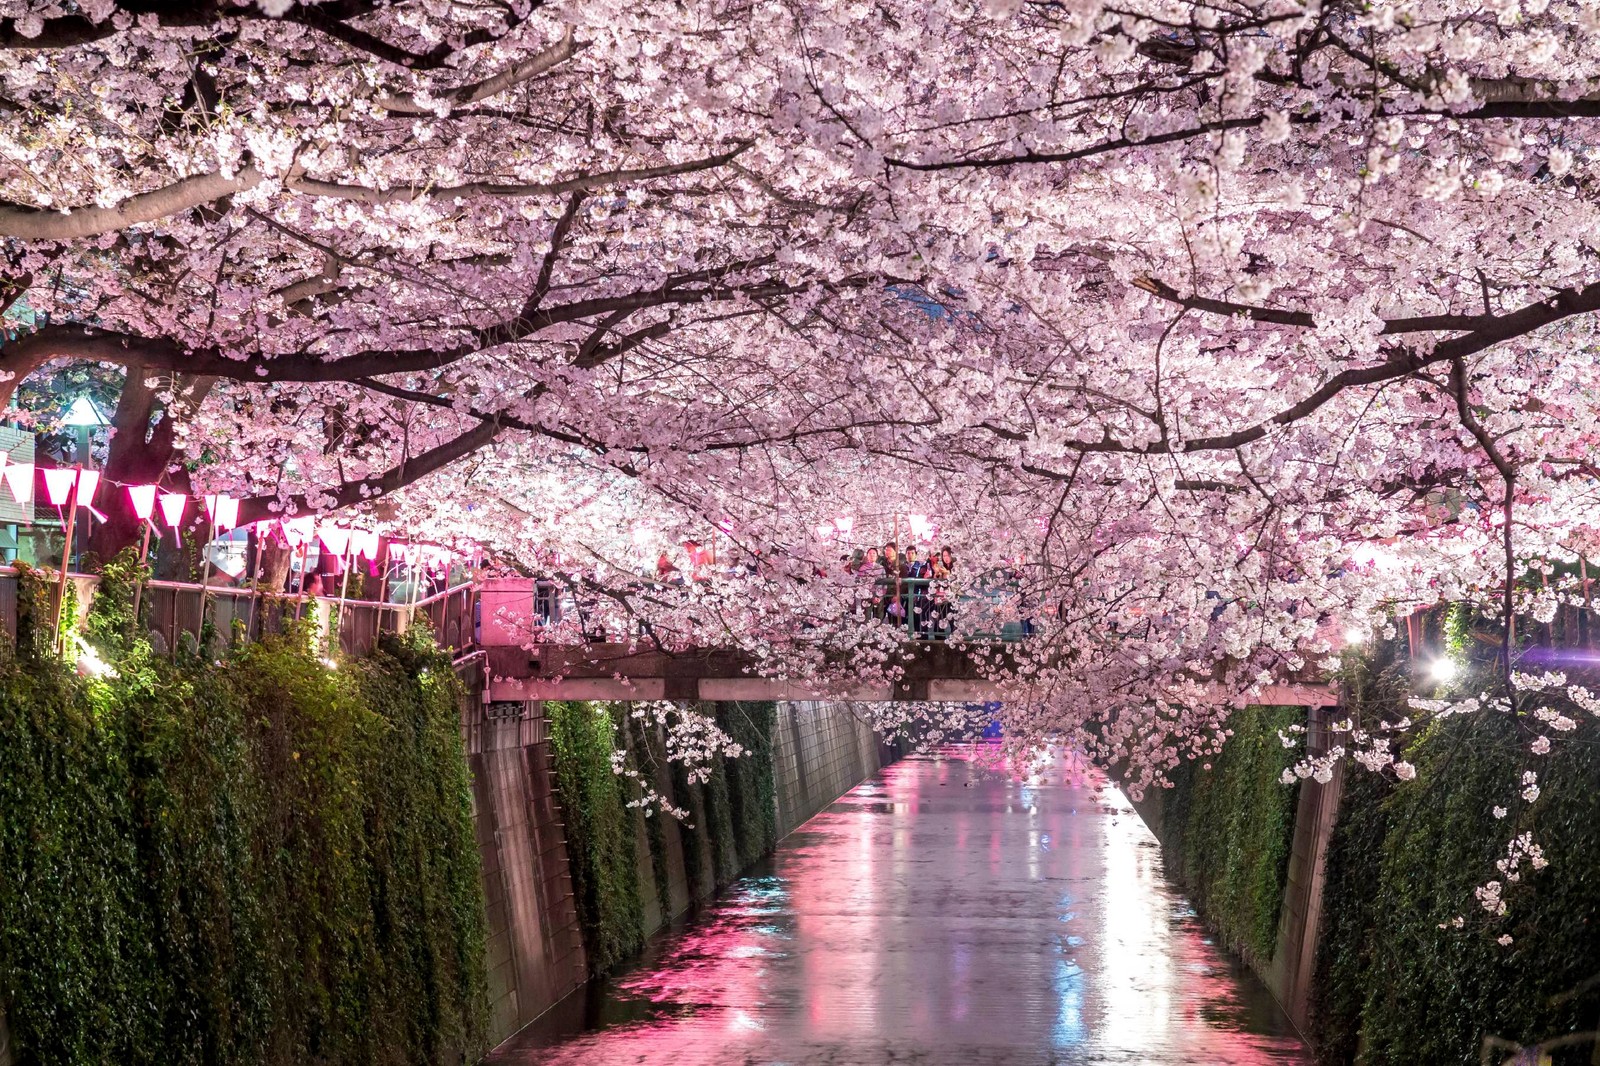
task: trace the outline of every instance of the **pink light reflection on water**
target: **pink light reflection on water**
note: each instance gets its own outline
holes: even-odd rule
[[[955,752],[899,763],[843,798],[786,840],[761,876],[744,879],[691,928],[665,941],[650,961],[608,988],[599,1029],[566,1036],[538,1033],[494,1061],[527,1066],[762,1063],[785,1064],[912,1062],[934,1066],[985,1064],[1233,1063],[1248,1066],[1309,1061],[1268,998],[1213,945],[1160,872],[1159,848],[1122,796],[1099,778],[1062,765],[1026,780]]]

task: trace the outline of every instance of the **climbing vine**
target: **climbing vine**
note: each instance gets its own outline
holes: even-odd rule
[[[557,788],[561,800],[575,900],[592,973],[607,974],[641,949],[645,935],[633,811],[626,806],[625,778],[613,772],[612,753],[622,744],[616,732],[622,706],[574,701],[545,703]]]
[[[663,923],[673,916],[673,884],[682,885],[691,901],[709,898],[770,851],[775,842],[776,809],[772,733],[777,708],[771,702],[699,707],[696,711],[733,739],[742,755],[713,752],[690,765],[667,758],[658,718],[625,704],[545,703],[579,918],[593,973],[608,973],[637,953],[650,930],[645,928],[645,880],[652,881]],[[639,803],[644,788],[663,788],[683,818],[661,813],[659,802]],[[640,835],[648,846],[648,859],[640,853]],[[679,847],[668,846],[674,835]]]
[[[135,634],[128,597],[136,573],[128,559],[118,559],[92,603],[84,632],[112,672],[82,679],[54,653],[48,630],[51,590],[29,571],[19,576],[19,636],[0,655],[0,987],[17,1061],[26,1064],[151,1064],[432,1063],[481,1049],[486,1017],[483,901],[458,724],[458,690],[449,662],[420,637],[388,638],[372,656],[331,671],[311,655],[304,632],[239,646],[221,659],[158,656]]]
[[[1160,792],[1157,824],[1170,871],[1179,877],[1197,910],[1230,947],[1256,963],[1269,962],[1273,955],[1293,836],[1298,786],[1284,786],[1279,777],[1295,761],[1279,740],[1279,731],[1301,723],[1304,713],[1300,708],[1251,707],[1234,714],[1228,723],[1233,732],[1220,753],[1201,763],[1184,762],[1171,773],[1173,788]]]
[[[1594,882],[1592,858],[1600,849],[1600,723],[1585,717],[1567,742],[1532,757],[1516,715],[1479,713],[1434,719],[1405,740],[1404,758],[1416,768],[1415,779],[1397,781],[1348,766],[1339,816],[1327,853],[1323,927],[1313,984],[1314,1044],[1323,1063],[1388,1064],[1477,1061],[1486,1036],[1526,1045],[1566,1034],[1593,1032],[1600,1017],[1600,925],[1593,920],[1600,894]],[[1474,891],[1506,853],[1506,839],[1530,832],[1552,859],[1544,869],[1524,868],[1504,883],[1505,916],[1491,917],[1475,903]],[[1397,649],[1380,646],[1351,689],[1355,712],[1394,705],[1409,687]],[[1535,758],[1544,796],[1536,803],[1507,805],[1506,790]],[[1558,1052],[1555,1061],[1590,1062],[1594,1047],[1588,1043]],[[1495,669],[1490,648],[1468,664],[1469,673]]]

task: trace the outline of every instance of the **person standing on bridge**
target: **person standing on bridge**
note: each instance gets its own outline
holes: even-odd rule
[[[905,618],[905,610],[902,600],[902,582],[906,575],[905,563],[899,556],[898,547],[894,542],[885,543],[880,562],[883,575],[881,582],[884,590],[878,602],[876,616],[881,619],[891,619],[902,623]]]

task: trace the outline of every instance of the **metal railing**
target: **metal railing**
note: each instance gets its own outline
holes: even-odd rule
[[[150,581],[145,584],[140,612],[142,625],[174,646],[185,631],[197,636],[208,621],[220,639],[231,642],[236,631],[248,641],[284,631],[295,620],[310,620],[328,642],[336,635],[339,651],[355,656],[372,650],[380,633],[401,633],[425,618],[441,648],[462,651],[474,642],[473,624],[475,591],[468,582],[409,604],[343,599],[338,597],[265,594],[249,588],[217,587],[167,581]]]
[[[1002,617],[1001,605],[1017,592],[1017,583],[1007,580],[982,579],[974,589],[958,592],[948,579],[878,577],[873,580],[871,593],[857,593],[855,612],[898,626],[911,641],[946,640],[953,634],[958,617],[963,623],[963,639],[1009,642],[1020,641],[1032,635],[1033,623],[1028,617],[1013,619]]]

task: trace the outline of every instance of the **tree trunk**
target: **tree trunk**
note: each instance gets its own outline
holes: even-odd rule
[[[155,418],[156,397],[139,368],[129,368],[114,416],[106,464],[102,474],[104,482],[97,495],[96,507],[106,515],[106,521],[96,523],[88,541],[88,554],[103,563],[125,548],[139,544],[142,534],[142,522],[134,513],[124,485],[161,484],[169,491],[189,492],[188,471],[168,472],[176,451],[172,411],[165,411]],[[203,396],[210,386],[208,379],[191,379],[183,384],[187,391]]]
[[[262,554],[262,574],[260,578],[261,584],[268,594],[273,595],[281,594],[285,591],[295,550],[278,542],[276,538],[272,538],[265,544]]]

